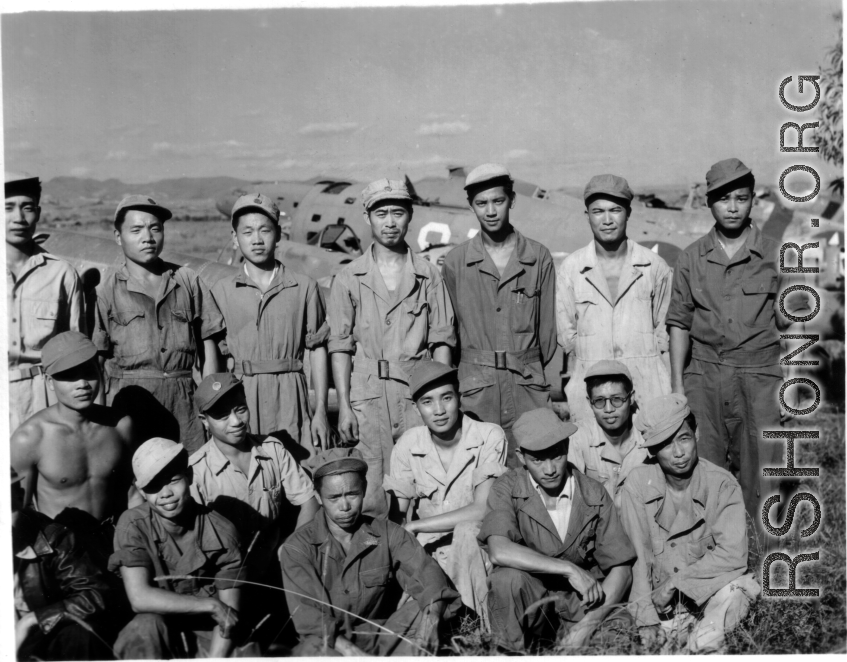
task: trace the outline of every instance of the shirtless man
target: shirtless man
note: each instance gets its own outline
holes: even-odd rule
[[[49,389],[55,394],[57,403],[34,414],[13,433],[11,440],[11,463],[16,472],[25,476],[27,505],[34,499],[37,510],[71,528],[95,549],[91,549],[94,560],[106,562],[111,553],[113,526],[111,520],[128,507],[130,489],[135,499],[141,500],[131,486],[132,421],[127,417],[120,418],[112,409],[95,403],[101,384],[96,347],[84,334],[68,330],[52,338],[42,349],[42,361]]]

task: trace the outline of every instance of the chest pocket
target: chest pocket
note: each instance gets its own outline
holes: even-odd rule
[[[363,593],[372,594],[364,599],[367,600],[375,600],[387,589],[391,576],[391,571],[389,565],[376,569],[360,572],[359,577]]]
[[[694,563],[703,557],[708,552],[715,550],[715,541],[713,535],[707,535],[699,540],[690,542],[688,544],[688,559],[689,563]]]
[[[50,337],[55,333],[59,315],[59,303],[50,301],[22,300],[21,307],[22,317],[21,321],[22,335],[22,344],[27,348],[33,350],[40,350]]]
[[[538,303],[540,296],[540,289],[534,289],[532,286],[515,288],[511,293],[512,315],[512,327],[514,333],[530,333],[535,329],[536,321],[538,314]]]
[[[602,296],[590,283],[586,282],[580,281],[574,291],[577,320],[577,336],[588,336],[603,332],[602,325],[602,321],[599,314]]]
[[[171,309],[169,319],[167,313],[160,313],[163,323],[168,325],[167,331],[168,335],[167,346],[175,350],[188,351],[193,352],[195,349],[193,341],[192,327],[192,323],[194,319],[190,309],[185,308]]]
[[[430,500],[432,503],[441,502],[438,493],[438,487],[435,485],[427,483],[421,483],[416,481],[415,486],[417,498]]]
[[[133,357],[142,354],[149,344],[150,340],[145,318],[147,314],[141,308],[136,310],[112,311],[109,316],[110,322],[110,335],[113,346],[113,354],[116,359]]]
[[[754,278],[742,283],[741,287],[744,294],[741,301],[742,308],[739,312],[739,316],[747,327],[765,327],[770,325],[774,319],[773,303],[776,296],[777,286],[777,277],[773,276]]]

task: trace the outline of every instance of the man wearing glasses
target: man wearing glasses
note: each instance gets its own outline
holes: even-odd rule
[[[617,507],[620,508],[620,493],[626,478],[633,469],[643,464],[648,456],[641,434],[633,425],[632,407],[634,392],[631,374],[625,365],[615,360],[602,360],[589,367],[584,379],[587,391],[587,398],[597,424],[583,426],[573,435],[568,459],[579,471],[603,484]]]

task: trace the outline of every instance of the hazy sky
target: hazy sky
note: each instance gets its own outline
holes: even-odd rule
[[[43,176],[72,175],[140,182],[168,177],[222,175],[259,179],[297,179],[325,173],[364,179],[407,172],[413,177],[445,174],[445,165],[505,161],[517,175],[549,187],[583,184],[594,173],[612,171],[626,176],[634,186],[702,180],[711,162],[734,155],[748,163],[763,181],[774,181],[786,166],[803,161],[825,170],[813,155],[802,159],[779,153],[779,127],[783,121],[815,121],[811,114],[788,113],[778,102],[778,84],[786,75],[815,74],[827,49],[839,38],[833,17],[838,0],[609,2],[463,7],[244,10],[92,13],[32,13],[2,16],[2,63],[6,169]]]

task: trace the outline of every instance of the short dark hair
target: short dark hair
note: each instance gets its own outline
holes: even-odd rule
[[[592,203],[599,198],[601,198],[613,201],[619,204],[627,210],[627,212],[631,212],[631,201],[624,198],[620,198],[612,195],[600,192],[598,192],[589,196],[585,201],[586,212]]]
[[[239,210],[235,213],[231,221],[231,226],[233,230],[237,230],[240,218],[247,213],[257,213],[263,215],[271,221],[275,228],[280,229],[280,224],[279,219],[276,219],[269,215],[255,208],[248,208],[250,207]]]
[[[587,395],[591,397],[593,389],[597,388],[605,384],[610,383],[619,384],[623,386],[626,392],[631,392],[633,388],[632,382],[626,376],[621,374],[622,375],[599,375],[594,377],[590,377],[585,380]]]
[[[130,207],[120,210],[117,214],[114,223],[114,229],[120,231],[120,230],[125,220],[126,213],[133,210],[146,211],[152,214],[162,221],[162,214],[152,211],[148,208]]]
[[[514,183],[508,176],[502,176],[473,185],[466,189],[468,202],[472,203],[475,196],[482,191],[502,186],[509,197],[514,196]]]

